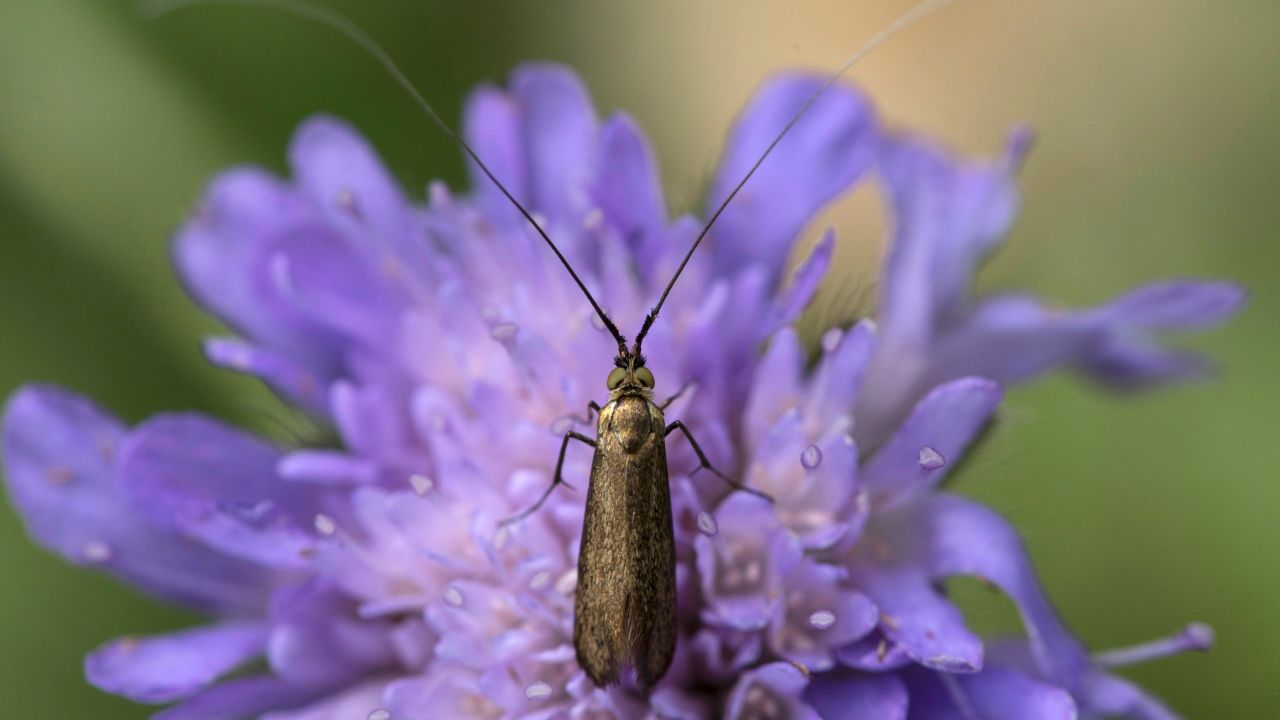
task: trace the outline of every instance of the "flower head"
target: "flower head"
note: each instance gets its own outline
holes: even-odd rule
[[[36,540],[60,554],[212,616],[211,624],[161,637],[118,639],[89,655],[85,671],[94,685],[143,703],[172,704],[156,717],[374,718],[801,717],[1073,717],[1076,712],[1168,717],[1163,707],[1106,670],[1116,663],[1203,644],[1179,641],[1091,660],[1050,608],[1015,531],[996,513],[938,487],[997,411],[1003,384],[1067,364],[1109,384],[1136,385],[1188,375],[1199,363],[1156,345],[1156,332],[1215,324],[1241,303],[1231,284],[1182,282],[1145,287],[1097,309],[1066,313],[1024,296],[974,299],[969,286],[978,261],[994,249],[1016,215],[1014,174],[1025,144],[1017,134],[1006,156],[991,163],[963,163],[924,141],[883,131],[863,96],[839,87],[824,95],[722,216],[706,253],[694,256],[645,344],[660,396],[690,387],[666,412],[687,424],[714,465],[775,500],[770,504],[718,482],[680,438],[668,446],[676,541],[679,645],[672,669],[651,693],[593,686],[576,664],[571,627],[584,494],[558,489],[540,510],[515,526],[498,522],[535,502],[551,481],[560,439],[603,392],[614,344],[563,269],[496,188],[477,173],[465,196],[432,184],[423,203],[406,199],[365,141],[343,122],[320,116],[302,125],[290,149],[291,180],[248,167],[221,174],[174,242],[174,264],[193,297],[238,333],[205,345],[212,363],[256,376],[337,436],[328,446],[283,447],[198,414],[161,415],[130,429],[84,399],[59,389],[32,385],[9,399],[2,428],[9,493]],[[667,217],[650,146],[625,115],[599,122],[577,78],[557,66],[522,66],[505,89],[482,87],[467,102],[463,133],[500,179],[534,212],[615,321],[638,324],[698,230],[696,219]],[[780,269],[800,231],[824,205],[862,181],[886,187],[894,222],[879,318],[826,333],[812,362],[791,328],[831,263],[834,238],[828,233],[788,279]],[[768,84],[737,120],[710,197],[722,199],[820,79],[790,74]],[[1027,628],[1026,640],[994,646],[971,632],[938,583],[955,574],[980,576],[1016,602]],[[568,482],[584,488],[591,458],[571,447],[563,465]],[[230,675],[259,658],[265,670]]]

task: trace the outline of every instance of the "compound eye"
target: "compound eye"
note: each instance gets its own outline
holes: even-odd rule
[[[616,390],[622,383],[626,376],[626,371],[622,368],[614,368],[609,374],[607,380],[607,386],[609,390]]]
[[[647,367],[640,367],[634,371],[637,379],[644,387],[651,389],[655,386],[655,378],[652,372]]]

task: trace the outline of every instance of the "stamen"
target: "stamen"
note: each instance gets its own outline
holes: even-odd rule
[[[817,468],[822,464],[823,456],[821,449],[816,446],[811,444],[802,451],[801,456],[801,463],[804,468],[808,470],[813,470]]]
[[[576,568],[564,573],[556,582],[554,586],[555,590],[562,595],[567,596],[571,594],[576,590],[578,577]]]
[[[553,691],[552,687],[548,683],[541,681],[537,681],[528,686],[524,692],[526,698],[532,700],[539,700],[547,697],[551,695]]]
[[[325,514],[321,513],[315,516],[314,521],[315,530],[322,535],[329,536],[333,535],[336,531],[336,524],[333,518]]]
[[[342,210],[354,214],[358,214],[358,207],[356,197],[352,191],[344,188],[335,195],[334,202],[337,207]]]
[[[844,331],[838,327],[827,330],[823,335],[821,339],[821,346],[825,353],[829,353],[833,352],[839,347],[844,335]]]
[[[946,462],[945,457],[935,449],[929,446],[925,446],[920,449],[918,456],[918,463],[921,468],[927,470],[934,470],[943,466]]]
[[[1214,640],[1214,633],[1211,627],[1202,623],[1190,623],[1176,635],[1137,645],[1098,653],[1093,656],[1094,663],[1102,667],[1112,668],[1141,663],[1188,651],[1205,652],[1211,650]]]
[[[111,547],[106,543],[102,541],[89,541],[82,549],[82,556],[87,562],[98,564],[108,562],[112,557],[113,553]]]
[[[424,495],[430,491],[434,484],[431,478],[420,474],[412,474],[409,480],[414,492],[420,496]]]
[[[366,720],[391,720],[392,716],[390,711],[383,708],[379,708],[370,712]]]
[[[697,526],[700,533],[708,537],[715,536],[718,532],[718,524],[714,517],[709,513],[705,511],[699,511],[697,518]]]
[[[814,612],[809,616],[808,621],[810,625],[818,629],[824,630],[833,626],[836,621],[836,617],[834,613],[829,610],[819,610]]]
[[[504,343],[509,341],[515,337],[519,330],[519,326],[515,323],[511,322],[502,322],[493,326],[490,330],[490,335],[493,340]]]

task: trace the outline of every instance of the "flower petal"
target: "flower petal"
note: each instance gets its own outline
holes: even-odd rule
[[[985,720],[1077,720],[1077,708],[1070,694],[1062,688],[1036,680],[1018,671],[999,667],[990,667],[977,674],[960,676],[947,676],[922,669],[914,669],[904,672],[911,698],[910,720],[969,720],[976,717]]]
[[[418,261],[426,251],[417,234],[412,231],[408,206],[398,184],[383,165],[376,152],[356,130],[346,123],[330,116],[320,115],[308,119],[295,133],[289,147],[289,160],[297,184],[329,227],[338,230],[340,235],[376,266],[394,264],[397,269],[410,273],[428,264]]]
[[[701,534],[694,542],[705,601],[704,614],[712,621],[742,630],[763,628],[768,622],[778,601],[782,578],[802,555],[797,541],[780,526],[771,506],[759,497],[742,493],[734,493],[725,499],[715,511],[720,530],[713,538]]]
[[[1145,285],[1119,297],[1107,304],[1105,312],[1119,322],[1148,330],[1163,330],[1182,331],[1211,328],[1225,321],[1239,311],[1246,300],[1246,292],[1239,286],[1231,282],[1191,280],[1172,280]]]
[[[813,434],[834,424],[838,418],[852,415],[863,377],[876,346],[875,332],[871,323],[863,321],[847,332],[830,331],[823,337],[823,353],[810,377],[806,393],[807,397],[802,412],[808,431]]]
[[[1088,659],[1082,646],[1066,630],[1039,583],[1021,540],[1014,529],[1001,517],[986,507],[954,495],[942,494],[928,500],[921,509],[922,524],[915,529],[919,537],[928,538],[930,561],[933,572],[940,577],[963,574],[977,577],[998,585],[1016,604],[1025,624],[1031,649],[1041,673],[1049,679],[1070,687],[1075,685],[1088,667]]]
[[[275,244],[270,260],[273,280],[277,283],[280,297],[318,326],[329,327],[347,337],[359,339],[373,346],[394,342],[394,333],[400,321],[404,300],[390,281],[398,271],[393,264],[374,266],[363,255],[330,233],[293,233],[281,237]]]
[[[834,664],[835,650],[860,639],[872,631],[879,621],[879,613],[874,604],[864,595],[841,587],[844,571],[836,566],[820,564],[806,557],[784,579],[783,599],[770,626],[768,637],[770,648],[782,658],[815,672],[829,670]]]
[[[267,647],[268,660],[274,675],[299,685],[343,684],[392,664],[394,655],[390,634],[391,628],[388,623],[363,621],[356,616],[354,601],[316,581],[283,590],[273,599],[271,611],[272,622]]]
[[[740,720],[759,717],[783,717],[795,720],[821,720],[817,713],[802,698],[810,677],[790,663],[775,662],[757,667],[742,674],[729,694],[724,715],[725,720]]]
[[[872,493],[875,504],[883,509],[898,505],[938,484],[948,474],[949,466],[959,459],[970,442],[990,420],[1002,397],[1001,387],[992,381],[972,377],[953,381],[934,389],[917,404],[911,414],[898,430],[875,454],[867,463],[861,474],[862,482]]]
[[[256,716],[267,711],[292,708],[305,704],[336,690],[330,687],[299,686],[270,676],[259,675],[236,679],[216,685],[201,692],[180,703],[152,716],[151,720],[218,720]]]
[[[873,600],[881,611],[880,627],[885,636],[898,645],[917,663],[949,673],[972,673],[981,670],[983,663],[983,648],[981,640],[966,627],[960,611],[936,591],[925,573],[913,567],[887,568],[858,567],[853,574],[854,583]]]
[[[382,697],[386,682],[382,680],[374,680],[345,689],[333,695],[296,709],[271,712],[261,716],[260,720],[365,720],[371,717],[377,717],[375,711],[382,708]]]
[[[812,249],[808,257],[795,271],[789,285],[774,302],[768,316],[761,324],[760,338],[766,338],[785,326],[789,325],[798,318],[813,298],[830,265],[834,252],[835,234],[829,229]]]
[[[1112,716],[1128,718],[1135,720],[1180,720],[1180,716],[1172,712],[1159,701],[1128,681],[1113,675],[1095,672],[1090,674],[1076,691],[1082,705],[1088,712],[1104,716]]]
[[[503,710],[481,692],[478,673],[455,666],[446,666],[420,676],[403,679],[389,685],[385,693],[387,708],[397,720],[433,720],[437,718],[476,718],[480,720],[496,720],[503,715]]]
[[[83,398],[58,388],[30,385],[13,394],[5,407],[3,425],[5,472],[11,500],[20,513],[32,537],[74,563],[96,566],[153,594],[212,612],[252,612],[262,608],[274,575],[255,566],[225,556],[155,524],[126,495],[117,470],[116,454],[126,437],[123,425]]]
[[[600,128],[600,150],[595,177],[593,196],[595,202],[632,252],[632,259],[644,279],[651,279],[653,270],[662,257],[666,211],[655,157],[647,140],[629,116],[618,114]]]
[[[995,247],[1013,221],[1019,201],[1012,175],[1014,163],[1008,158],[985,164],[971,164],[955,160],[940,148],[917,138],[901,137],[882,143],[878,166],[887,186],[893,220],[893,234],[884,272],[881,318],[883,343],[894,353],[924,352],[944,311],[960,306],[979,262]]]
[[[291,186],[259,169],[239,169],[222,173],[208,186],[202,198],[200,211],[174,236],[172,251],[175,267],[188,292],[206,308],[248,337],[276,346],[323,355],[331,351],[332,341],[280,301],[269,275],[268,258],[277,239],[288,234],[324,232],[312,210]]]
[[[257,622],[231,622],[148,638],[127,637],[113,641],[91,653],[84,662],[87,680],[97,688],[142,703],[165,703],[188,697],[226,673],[262,652],[267,638],[265,624]]]
[[[936,382],[961,374],[976,374],[1004,382],[1026,379],[1060,365],[1073,365],[1104,384],[1123,388],[1196,377],[1205,373],[1205,361],[1197,355],[1160,346],[1157,332],[1200,329],[1218,324],[1239,310],[1246,298],[1243,290],[1234,284],[1217,282],[1172,281],[1144,286],[1093,310],[1064,311],[1047,308],[1038,299],[1016,295],[995,297],[982,302],[971,315],[939,339],[929,377]]]
[[[755,380],[750,383],[751,394],[747,399],[744,419],[747,439],[757,443],[761,442],[775,423],[787,413],[794,410],[794,400],[801,388],[804,355],[795,330],[791,328],[784,328],[773,336],[764,355],[754,367]]]
[[[529,195],[532,207],[555,222],[567,222],[585,215],[591,198],[589,184],[596,161],[596,118],[590,99],[578,77],[567,68],[547,63],[530,63],[518,67],[511,77],[511,90],[522,113],[522,136],[527,164]]]
[[[829,88],[786,135],[716,222],[714,252],[721,275],[732,275],[743,268],[758,264],[770,273],[770,285],[776,283],[790,247],[804,226],[823,206],[855,182],[871,164],[877,137],[876,122],[867,101],[854,90],[839,85]],[[792,74],[773,79],[758,92],[740,116],[729,138],[709,196],[708,211],[714,210],[746,174],[782,129],[824,82],[819,76]]]
[[[523,151],[519,112],[515,100],[500,89],[490,86],[482,86],[468,96],[463,109],[462,135],[498,180],[518,199],[527,200],[528,196],[526,163]],[[471,179],[470,184],[472,193],[480,198],[487,216],[514,220],[525,222],[493,182],[485,176],[476,164],[468,159],[467,164]]]
[[[330,376],[321,374],[284,350],[276,350],[233,338],[210,338],[204,342],[205,356],[212,364],[238,372],[251,374],[265,383],[274,391],[318,417],[324,417],[326,410],[323,388],[328,384]]]
[[[199,415],[170,415],[153,418],[135,431],[121,451],[121,468],[130,497],[156,524],[187,534],[227,553],[271,567],[298,568],[305,566],[305,551],[315,543],[311,527],[320,510],[320,487],[282,481],[275,472],[280,453],[265,442]]]
[[[860,720],[907,720],[909,694],[900,679],[891,674],[867,674],[848,671],[837,671],[818,674],[813,678],[805,692],[804,698],[823,718],[856,718]]]

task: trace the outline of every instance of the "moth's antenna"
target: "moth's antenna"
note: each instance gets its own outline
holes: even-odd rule
[[[637,336],[633,353],[639,356],[642,343],[668,296],[693,254],[721,214],[778,144],[826,91],[833,85],[855,64],[902,29],[955,0],[923,0],[879,32],[847,59],[805,102],[771,142],[748,171],[716,209],[687,252],[656,304],[647,315]]]
[[[449,137],[455,141],[537,232],[558,258],[616,341],[621,355],[626,355],[626,340],[592,295],[566,258],[533,216],[511,193],[474,151],[439,115],[382,47],[352,21],[337,12],[297,0],[147,0],[139,7],[149,20],[154,20],[178,10],[201,5],[237,5],[278,10],[325,24],[347,37],[372,56],[412,98],[423,112]]]

